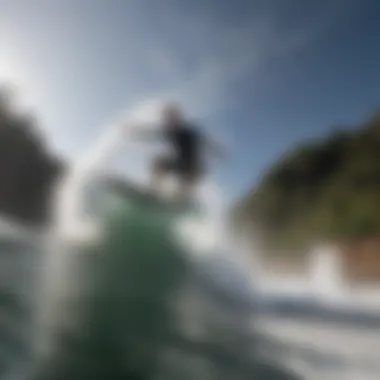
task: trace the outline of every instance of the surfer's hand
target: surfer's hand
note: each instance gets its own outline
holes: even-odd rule
[[[125,129],[125,133],[126,137],[140,140],[141,141],[145,141],[149,142],[157,140],[160,136],[159,132],[156,130],[152,129],[148,129],[147,126],[136,123],[131,124],[127,125]]]
[[[139,133],[139,129],[137,125],[135,124],[131,124],[133,125],[127,125],[125,128],[125,136],[129,138],[134,138],[138,137]]]
[[[223,146],[222,144],[210,139],[209,141],[208,139],[208,146],[213,155],[219,157],[217,158],[222,159],[224,160],[228,158],[228,151],[224,144]]]

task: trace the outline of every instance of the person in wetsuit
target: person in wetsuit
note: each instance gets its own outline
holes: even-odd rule
[[[154,159],[151,170],[151,182],[153,190],[156,191],[160,188],[163,180],[170,174],[174,175],[179,180],[178,199],[187,199],[191,194],[194,188],[203,178],[206,172],[205,153],[207,151],[219,156],[224,156],[225,152],[224,148],[220,145],[212,141],[193,124],[185,120],[180,107],[174,104],[170,104],[163,108],[161,126],[158,132],[159,136],[167,143],[171,146],[174,154],[170,155],[159,156]]]

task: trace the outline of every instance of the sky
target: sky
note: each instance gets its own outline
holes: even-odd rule
[[[43,127],[54,149],[72,160],[85,150],[107,126],[126,112],[153,103],[158,99],[170,99],[182,103],[189,117],[227,143],[231,154],[230,160],[222,165],[215,165],[217,179],[232,197],[237,197],[253,185],[271,164],[288,149],[305,140],[321,138],[338,126],[353,126],[365,118],[380,102],[380,24],[378,20],[380,4],[377,0],[193,0],[0,0],[0,79],[16,83],[25,99],[37,109]]]

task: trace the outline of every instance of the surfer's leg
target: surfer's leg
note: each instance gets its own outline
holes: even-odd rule
[[[180,201],[185,201],[191,198],[195,189],[199,183],[202,177],[203,171],[200,167],[195,166],[193,167],[189,167],[182,170],[179,174],[179,184],[177,192],[175,198]]]
[[[154,191],[158,191],[161,187],[162,179],[165,175],[165,171],[162,164],[162,160],[161,158],[157,158],[153,163],[151,171],[151,182],[150,186],[153,192]]]
[[[182,179],[178,187],[177,191],[175,195],[175,199],[178,201],[185,201],[189,199],[192,195],[193,191],[197,184],[197,181],[195,181],[187,179],[186,180]]]
[[[153,191],[160,191],[162,182],[163,180],[166,176],[171,170],[172,163],[171,162],[169,158],[159,156],[161,157],[158,157],[154,160],[153,165],[151,172],[151,187]]]

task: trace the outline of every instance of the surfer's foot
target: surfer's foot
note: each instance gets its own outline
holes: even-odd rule
[[[189,196],[187,196],[183,194],[176,193],[173,197],[172,199],[174,203],[178,203],[179,204],[181,203],[185,203],[189,200]]]
[[[152,171],[151,175],[149,188],[150,190],[153,194],[157,194],[160,193],[162,185],[162,183],[165,177],[161,170],[160,171],[156,164]]]
[[[193,190],[192,186],[184,185],[182,185],[175,193],[173,197],[173,201],[179,203],[186,203],[190,201],[192,194]]]

